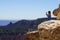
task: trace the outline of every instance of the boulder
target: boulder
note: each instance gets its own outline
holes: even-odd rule
[[[38,25],[38,29],[40,31],[41,34],[40,34],[40,38],[43,38],[41,40],[44,39],[45,40],[44,37],[46,37],[46,40],[59,40],[60,37],[60,20],[50,20],[50,21],[45,21],[45,22],[43,22],[40,24]],[[41,36],[42,35],[42,36]],[[42,37],[43,36],[43,37]]]
[[[58,20],[60,20],[60,5],[59,3],[59,7],[53,10],[53,15],[57,17],[55,18]]]

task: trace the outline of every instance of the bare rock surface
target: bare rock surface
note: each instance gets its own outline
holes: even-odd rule
[[[60,20],[49,20],[51,21],[46,21],[41,23],[41,24],[38,25],[38,30],[43,28],[46,29],[54,29],[58,27],[60,27]]]

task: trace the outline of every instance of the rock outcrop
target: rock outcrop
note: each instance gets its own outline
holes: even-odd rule
[[[26,40],[60,40],[60,20],[49,20],[51,21],[46,21],[41,23],[40,25],[39,23],[37,30],[38,28],[38,30],[30,32],[27,32],[26,35]]]
[[[59,3],[59,7],[53,10],[53,15],[56,16],[56,19],[60,20],[60,5]]]

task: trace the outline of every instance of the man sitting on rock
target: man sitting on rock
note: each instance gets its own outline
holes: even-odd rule
[[[51,10],[50,12],[49,10],[47,15],[47,11],[46,14],[48,18],[49,21],[51,18]]]

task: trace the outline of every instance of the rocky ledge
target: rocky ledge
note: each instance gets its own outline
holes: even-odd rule
[[[50,21],[41,22],[43,23],[39,24],[36,31],[28,32],[25,34],[26,38],[26,40],[60,40],[60,20],[48,20]]]

